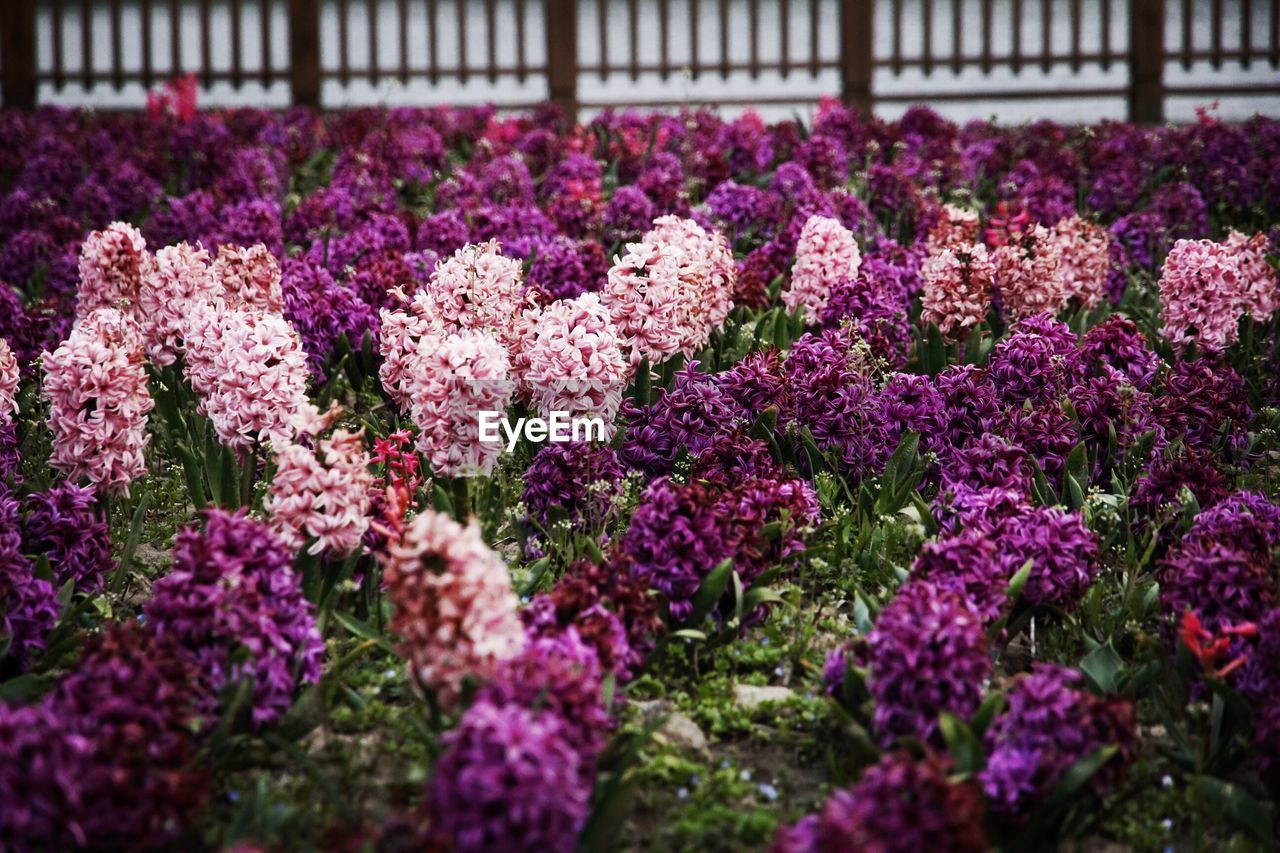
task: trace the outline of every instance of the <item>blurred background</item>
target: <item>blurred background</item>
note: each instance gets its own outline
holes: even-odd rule
[[[0,4],[5,101],[137,109],[145,104],[148,89],[185,72],[195,72],[200,104],[284,107],[295,101],[330,108],[377,104],[492,103],[513,109],[551,98],[586,118],[601,106],[711,104],[730,115],[750,104],[769,119],[808,114],[821,96],[842,96],[892,118],[912,102],[927,102],[951,119],[995,117],[1009,123],[1042,116],[1066,122],[1117,118],[1189,120],[1196,106],[1216,101],[1222,118],[1241,119],[1255,112],[1280,114],[1280,0],[621,0],[3,0]]]

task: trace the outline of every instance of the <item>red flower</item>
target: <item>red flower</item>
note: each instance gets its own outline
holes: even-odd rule
[[[1257,637],[1257,626],[1250,621],[1235,626],[1227,625],[1222,628],[1222,636],[1216,637],[1203,626],[1198,616],[1189,609],[1183,615],[1180,632],[1181,639],[1190,652],[1197,658],[1205,672],[1219,678],[1225,678],[1246,662],[1248,655],[1243,653],[1221,667],[1219,663],[1227,656],[1233,639],[1237,637]]]

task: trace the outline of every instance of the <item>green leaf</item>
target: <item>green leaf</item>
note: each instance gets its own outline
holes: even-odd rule
[[[1028,559],[1013,577],[1010,581],[1006,589],[1006,599],[1011,605],[1017,603],[1028,580],[1034,564],[1034,559]]]
[[[684,627],[700,626],[723,596],[733,575],[732,558],[727,558],[712,570],[692,598],[692,612],[689,618],[683,623]]]
[[[1079,668],[1096,692],[1105,693],[1117,692],[1117,676],[1123,666],[1123,660],[1109,642],[1093,650],[1080,661]]]
[[[976,736],[981,738],[1005,705],[1005,698],[1003,694],[997,691],[991,691],[986,697],[973,716],[970,722],[970,727]]]
[[[1216,806],[1229,823],[1246,832],[1257,842],[1267,849],[1272,845],[1273,814],[1248,792],[1239,786],[1210,776],[1198,776],[1195,783],[1202,796]]]
[[[455,513],[452,499],[447,490],[438,482],[433,482],[432,489],[432,498],[434,507],[436,511],[451,516]]]
[[[981,770],[984,764],[984,755],[980,741],[968,725],[949,712],[943,711],[939,717],[939,728],[958,772],[967,775],[975,774]]]
[[[334,611],[333,616],[348,632],[361,639],[375,642],[386,651],[395,653],[389,641],[383,634],[367,624],[350,615],[340,611]]]

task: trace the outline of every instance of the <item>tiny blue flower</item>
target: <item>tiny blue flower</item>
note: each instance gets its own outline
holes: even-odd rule
[[[677,797],[681,799],[687,799],[689,795],[688,789],[682,786],[677,791]]]
[[[771,802],[774,801],[778,798],[779,794],[778,790],[772,785],[768,783],[761,783],[758,787],[759,792],[764,798]]]

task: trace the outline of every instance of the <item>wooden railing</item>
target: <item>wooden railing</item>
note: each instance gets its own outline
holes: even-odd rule
[[[667,81],[677,75],[689,81],[742,79],[744,85],[712,99],[722,104],[812,100],[812,81],[831,80],[847,102],[869,110],[877,101],[992,99],[1045,96],[1045,88],[1019,84],[1026,74],[1066,68],[1069,77],[1090,66],[1102,72],[1066,90],[1076,96],[1125,96],[1133,121],[1160,122],[1168,94],[1280,93],[1280,75],[1269,74],[1260,82],[1168,82],[1166,69],[1198,65],[1280,68],[1280,0],[1086,0],[1068,0],[1068,15],[1051,0],[539,0],[0,0],[0,89],[5,107],[29,108],[40,102],[42,93],[155,83],[192,72],[204,88],[287,85],[292,103],[321,107],[325,84],[400,82],[542,81],[546,97],[569,112],[607,104],[579,93],[585,78]],[[908,73],[926,84],[951,74],[955,81],[929,90],[881,91],[876,84],[885,75],[893,81]],[[978,90],[965,72],[1002,73],[1010,86]],[[753,90],[760,75],[772,75],[782,86],[768,95]],[[808,77],[808,93],[796,96],[787,86]],[[968,37],[977,19],[978,47]],[[874,37],[887,22],[887,39]]]

